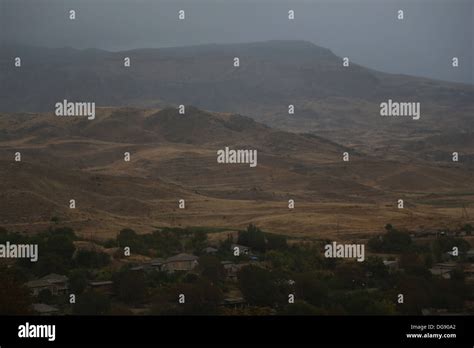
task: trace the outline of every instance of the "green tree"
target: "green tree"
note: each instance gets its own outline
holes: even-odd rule
[[[279,288],[275,278],[270,271],[255,266],[246,266],[238,274],[239,286],[247,302],[252,305],[263,306],[272,306],[283,300],[282,295],[279,291]]]
[[[117,242],[120,248],[128,247],[135,253],[142,254],[146,254],[147,250],[147,246],[144,242],[144,237],[139,236],[134,230],[127,228],[121,230],[117,236]]]
[[[69,235],[63,234],[53,234],[47,239],[46,248],[46,253],[54,254],[58,256],[67,263],[69,263],[75,250],[75,247],[73,243],[73,239]]]
[[[109,313],[111,307],[111,303],[109,298],[104,294],[97,292],[92,291],[88,291],[78,296],[76,304],[74,304],[73,310],[74,314],[81,315],[105,315]]]
[[[38,294],[38,302],[40,303],[44,303],[49,304],[52,302],[53,298],[53,296],[50,290],[48,289],[42,289]]]
[[[309,272],[295,275],[294,280],[295,281],[296,297],[305,301],[315,306],[323,306],[327,302],[328,298],[328,288],[324,280],[318,279],[317,274]]]
[[[202,271],[202,276],[208,279],[212,282],[215,283],[223,281],[225,278],[225,271],[223,266],[218,258],[214,256],[210,255],[202,255],[199,260],[199,266]]]
[[[246,231],[240,231],[238,237],[238,243],[252,248],[259,251],[265,251],[266,244],[265,240],[265,236],[263,232],[259,228],[252,224],[249,224]]]
[[[361,287],[365,285],[366,281],[366,275],[362,264],[358,262],[342,262],[336,267],[335,274],[338,281],[342,288],[349,289],[356,289]]]
[[[380,294],[374,293],[369,293],[363,290],[356,291],[342,294],[343,295],[335,300],[342,304],[346,312],[352,315],[388,315],[395,314],[395,305],[393,301],[390,301],[380,296]]]
[[[404,314],[416,315],[420,315],[423,308],[429,308],[433,307],[433,304],[431,296],[431,285],[429,280],[421,278],[415,275],[401,275],[397,281],[395,287],[396,291],[392,294],[395,302],[397,298],[397,294],[403,294],[404,302],[397,305],[399,311]]]
[[[73,294],[79,294],[83,293],[87,286],[88,282],[88,273],[86,270],[80,269],[74,269],[76,270],[72,270],[69,274],[69,288]]]
[[[459,252],[465,252],[470,249],[470,245],[467,241],[463,239],[450,236],[441,236],[437,238],[432,242],[432,250],[436,251],[435,257],[439,260],[440,254],[453,251],[454,246],[458,248]]]
[[[408,233],[403,231],[399,231],[394,228],[389,223],[386,227],[386,233],[382,235],[378,235],[373,237],[369,239],[368,244],[368,248],[376,252],[383,252],[396,253],[409,251],[412,245],[412,240]]]
[[[91,268],[102,268],[110,263],[110,256],[107,254],[102,252],[98,252],[91,250],[81,250],[76,253],[75,260],[76,267]]]
[[[144,301],[146,294],[146,285],[145,278],[143,272],[139,271],[132,271],[125,269],[114,274],[113,279],[114,283],[115,291],[119,299],[124,302],[128,304],[132,304],[136,305]]]
[[[383,279],[387,277],[388,276],[388,272],[387,268],[384,264],[382,259],[378,257],[368,257],[368,258],[365,264],[367,271],[371,273],[373,277]]]
[[[207,244],[207,235],[206,233],[198,232],[194,232],[191,239],[189,240],[188,247],[190,249],[196,254],[200,254]]]
[[[37,276],[41,277],[51,273],[63,274],[67,273],[69,262],[67,262],[59,256],[55,254],[51,253],[52,254],[46,253],[43,256],[39,257],[37,262],[32,265],[33,268],[32,271]],[[31,265],[27,266],[31,268]]]
[[[271,250],[265,254],[265,257],[266,261],[270,262],[272,269],[285,271],[289,271],[292,267],[292,261],[290,256],[286,253],[281,251]]]
[[[285,236],[274,234],[267,234],[267,249],[272,250],[283,250],[287,248],[287,240]]]
[[[185,303],[181,307],[181,314],[194,315],[213,315],[217,314],[218,306],[222,301],[223,296],[219,287],[205,279],[202,279],[195,283],[181,283],[176,286],[174,302],[178,298],[179,294],[185,294]]]
[[[0,265],[0,315],[24,315],[31,314],[32,299],[29,291],[27,287],[23,285],[20,274],[14,269],[4,267]]]
[[[474,230],[473,226],[470,224],[466,224],[461,228],[461,232],[462,231],[466,232],[466,235],[470,236]]]
[[[407,274],[411,274],[423,277],[430,277],[431,275],[429,271],[426,267],[425,261],[420,255],[413,253],[405,253],[400,255],[400,266]]]

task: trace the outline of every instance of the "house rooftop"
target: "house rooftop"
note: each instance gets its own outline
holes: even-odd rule
[[[207,247],[203,249],[204,252],[209,253],[213,253],[218,251],[218,249],[213,247]]]
[[[452,269],[456,268],[457,264],[454,262],[445,262],[443,263],[438,263],[434,264],[432,268],[437,268]]]
[[[391,265],[398,264],[398,261],[396,260],[384,260],[383,263],[385,265]]]
[[[68,281],[68,277],[66,276],[53,273],[51,273],[41,278],[41,280],[43,280],[47,281],[51,283],[60,282],[66,282]]]
[[[68,278],[66,276],[52,273],[41,278],[36,280],[28,281],[25,285],[28,287],[32,288],[41,287],[45,287],[49,286],[53,284],[62,283],[68,282]]]
[[[173,262],[186,261],[197,261],[199,258],[197,256],[190,254],[185,253],[182,253],[175,255],[167,259],[166,259],[165,263]]]
[[[57,307],[42,303],[33,304],[33,310],[39,313],[49,313],[58,312],[59,310]]]
[[[49,282],[41,279],[37,279],[39,280],[34,280],[26,282],[25,285],[30,288],[45,287],[47,287],[51,285],[52,283]]]
[[[241,248],[250,249],[250,247],[244,245],[233,243],[231,245],[232,248],[237,247]]]
[[[227,298],[223,299],[223,304],[231,305],[240,304],[245,304],[246,302],[244,298],[242,297],[239,297],[235,298]]]
[[[148,262],[152,265],[161,265],[164,261],[164,259],[162,258],[156,258],[151,260]]]
[[[113,283],[113,281],[92,281],[94,282],[89,282],[89,285],[92,286],[99,286],[112,285]]]

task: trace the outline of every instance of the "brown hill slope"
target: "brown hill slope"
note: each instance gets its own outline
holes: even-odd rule
[[[0,114],[0,124],[2,131],[0,135],[1,223],[7,227],[27,230],[46,226],[53,216],[59,216],[65,224],[71,224],[84,233],[93,232],[105,237],[128,225],[144,232],[163,225],[213,226],[238,229],[253,221],[267,229],[298,235],[322,236],[337,232],[343,235],[375,231],[388,222],[413,228],[457,224],[462,206],[472,200],[474,193],[472,173],[459,165],[447,167],[390,161],[377,157],[360,154],[318,136],[292,133],[276,130],[241,115],[209,113],[187,105],[185,115],[180,115],[175,109],[151,110],[128,108],[98,108],[95,120],[54,116],[50,114]],[[226,146],[236,149],[258,149],[258,166],[252,169],[248,164],[217,164],[216,151]],[[395,205],[398,198],[406,199],[406,209],[398,210]],[[342,154],[345,150],[351,154],[350,162],[342,162]],[[186,199],[186,209],[178,209],[178,199]],[[14,162],[14,154],[18,150],[22,155],[22,162]],[[69,209],[69,199],[76,199],[77,209]],[[288,199],[295,199],[296,209],[288,209]],[[131,152],[131,162],[124,161],[124,152]]]

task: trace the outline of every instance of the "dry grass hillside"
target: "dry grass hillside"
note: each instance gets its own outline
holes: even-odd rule
[[[99,108],[95,120],[70,117],[57,117],[49,113],[4,113],[0,115],[0,225],[12,230],[36,231],[49,225],[53,217],[59,217],[59,223],[72,226],[81,234],[93,234],[98,238],[110,237],[126,226],[145,233],[159,226],[203,226],[239,229],[252,222],[266,230],[295,236],[349,238],[379,231],[388,223],[413,229],[426,229],[456,226],[467,219],[461,218],[463,205],[472,217],[474,208],[468,206],[474,195],[473,173],[461,164],[441,164],[424,161],[405,161],[360,153],[316,135],[292,133],[271,128],[248,117],[229,113],[214,113],[187,106],[185,115],[178,114],[177,109]],[[226,146],[236,149],[258,149],[258,166],[252,169],[248,164],[217,164],[216,151]],[[395,204],[399,198],[405,199],[405,209],[398,209]],[[347,150],[350,154],[350,162],[343,162],[341,154]],[[186,209],[178,209],[178,199],[185,199]],[[22,162],[14,162],[14,154],[21,151]],[[76,199],[76,209],[69,209],[69,199]],[[288,199],[295,199],[295,209],[288,209]],[[131,152],[131,162],[124,161],[124,152]],[[468,146],[469,139],[456,139]],[[442,140],[432,137],[434,146]]]

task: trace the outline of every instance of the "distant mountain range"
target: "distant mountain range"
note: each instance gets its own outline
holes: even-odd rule
[[[270,41],[244,44],[210,45],[177,48],[143,49],[120,52],[109,52],[95,49],[79,50],[68,48],[56,49],[5,45],[0,56],[0,111],[13,112],[51,112],[56,102],[64,99],[76,101],[94,101],[99,106],[130,106],[142,108],[161,108],[181,104],[192,105],[206,110],[237,113],[251,117],[270,126],[297,132],[312,132],[348,146],[385,155],[386,148],[409,157],[411,153],[399,144],[423,137],[443,134],[455,138],[473,133],[474,86],[382,73],[351,63],[349,67],[343,67],[342,58],[335,55],[329,50],[304,41]],[[381,118],[379,114],[379,104],[388,100],[421,102],[422,117],[417,121]],[[422,157],[431,160],[435,158],[441,159],[449,154],[431,153],[427,148]],[[23,60],[21,69],[13,67],[13,59],[18,56]],[[295,116],[288,115],[288,104],[295,105]],[[124,57],[131,58],[131,67],[124,67]],[[240,67],[233,67],[234,56],[240,58]]]

